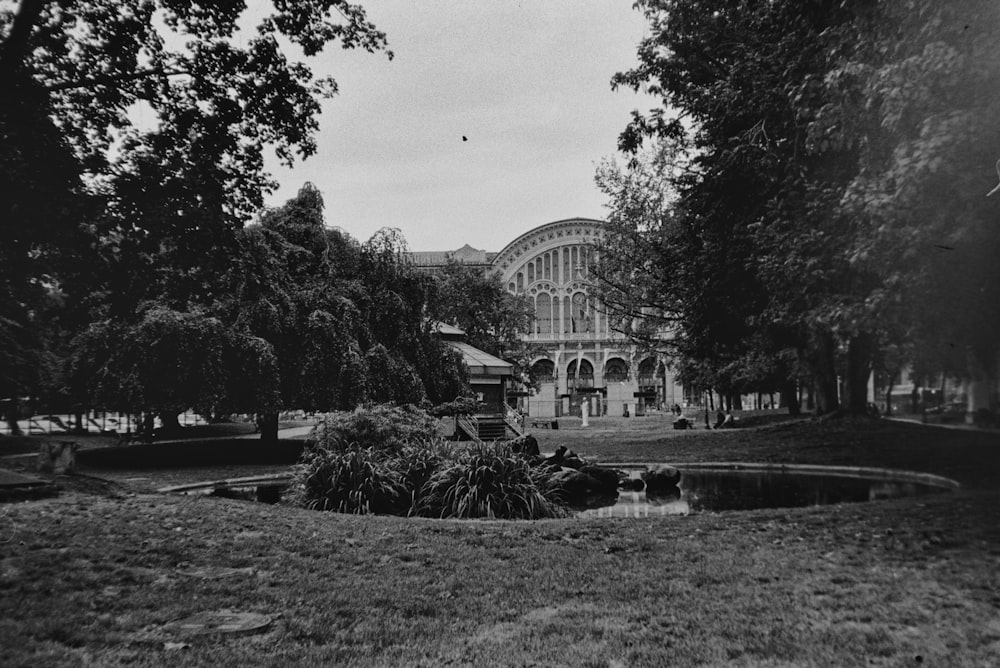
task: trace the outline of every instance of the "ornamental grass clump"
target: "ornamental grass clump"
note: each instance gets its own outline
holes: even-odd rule
[[[417,515],[442,518],[537,519],[566,515],[564,507],[556,501],[554,490],[547,483],[548,475],[538,468],[532,468],[527,460],[503,443],[472,445],[458,453],[454,460],[440,467],[427,481],[417,503]]]
[[[418,515],[420,501],[432,476],[443,466],[447,465],[455,459],[461,446],[439,438],[423,442],[407,444],[389,464],[399,475],[409,499],[408,515]]]
[[[296,474],[298,484],[292,486],[290,501],[311,509],[354,514],[402,514],[410,506],[410,497],[400,475],[372,448],[351,448],[345,451],[334,451],[318,448],[304,453],[303,459],[297,467]]]

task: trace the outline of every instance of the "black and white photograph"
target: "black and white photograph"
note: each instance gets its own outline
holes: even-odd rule
[[[158,666],[541,667],[1000,667],[1000,0],[0,0],[0,667]]]

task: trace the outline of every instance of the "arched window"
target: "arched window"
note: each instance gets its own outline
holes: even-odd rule
[[[578,375],[581,377],[593,377],[593,366],[589,360],[585,359],[580,359],[579,370],[579,374],[577,372],[577,359],[572,359],[567,366],[567,371],[568,377],[575,377]]]
[[[564,333],[570,333],[573,331],[572,322],[572,318],[571,301],[569,296],[563,296],[563,329]]]
[[[551,279],[551,256],[547,253],[543,256],[544,270],[544,279]]]
[[[567,366],[567,383],[568,387],[571,391],[578,388],[589,388],[594,386],[593,366],[587,359],[581,359],[579,366],[579,373],[577,367],[577,360],[573,359]]]
[[[584,333],[590,331],[590,327],[591,317],[589,303],[586,295],[582,292],[577,292],[572,297],[571,311],[573,330],[574,333]]]
[[[655,376],[657,368],[656,360],[650,356],[640,362],[638,369],[638,384],[643,387],[656,386],[656,378]]]
[[[517,282],[517,293],[523,292],[524,288],[524,276],[523,272],[518,272],[516,280]]]
[[[610,358],[605,365],[604,377],[606,382],[619,382],[628,380],[629,371],[627,363],[622,358]]]
[[[512,281],[508,284],[508,288],[509,292],[514,293],[516,292],[516,284]]]
[[[542,359],[535,362],[531,367],[535,380],[541,382],[549,382],[553,380],[555,376],[555,370],[554,363],[550,360]]]
[[[562,258],[562,265],[563,269],[562,274],[562,282],[567,283],[571,280],[570,263],[570,252],[569,248],[561,248]]]
[[[552,334],[552,300],[549,294],[542,292],[537,296],[536,301],[535,315],[537,323],[537,332],[540,334]]]
[[[527,281],[529,285],[535,280],[535,269],[533,263],[529,263],[527,266]]]

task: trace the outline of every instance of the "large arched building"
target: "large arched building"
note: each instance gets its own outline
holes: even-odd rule
[[[518,237],[496,254],[466,247],[453,252],[411,253],[411,261],[430,270],[450,260],[473,264],[499,273],[504,283],[512,293],[524,295],[534,304],[535,314],[533,329],[526,337],[536,351],[531,365],[538,385],[535,391],[518,399],[518,403],[533,417],[551,417],[579,413],[586,402],[589,415],[610,415],[641,414],[647,410],[671,406],[682,401],[683,393],[661,356],[642,352],[624,336],[612,331],[600,305],[590,293],[587,268],[592,259],[593,248],[603,232],[603,222],[595,219],[571,218],[541,225]]]

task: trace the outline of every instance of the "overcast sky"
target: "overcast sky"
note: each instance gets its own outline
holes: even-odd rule
[[[654,102],[625,90],[611,91],[610,80],[615,72],[628,69],[636,62],[636,47],[645,33],[645,22],[629,0],[370,0],[363,3],[375,24],[387,34],[394,61],[380,54],[331,50],[312,63],[315,73],[335,76],[340,94],[324,104],[317,154],[289,170],[270,165],[281,187],[267,204],[280,205],[306,181],[314,182],[324,195],[327,220],[363,241],[381,227],[399,227],[412,250],[451,250],[466,244],[496,252],[520,234],[543,223],[576,216],[603,218],[605,201],[592,181],[597,162],[616,153],[617,134],[626,126],[633,108],[648,109]]]

